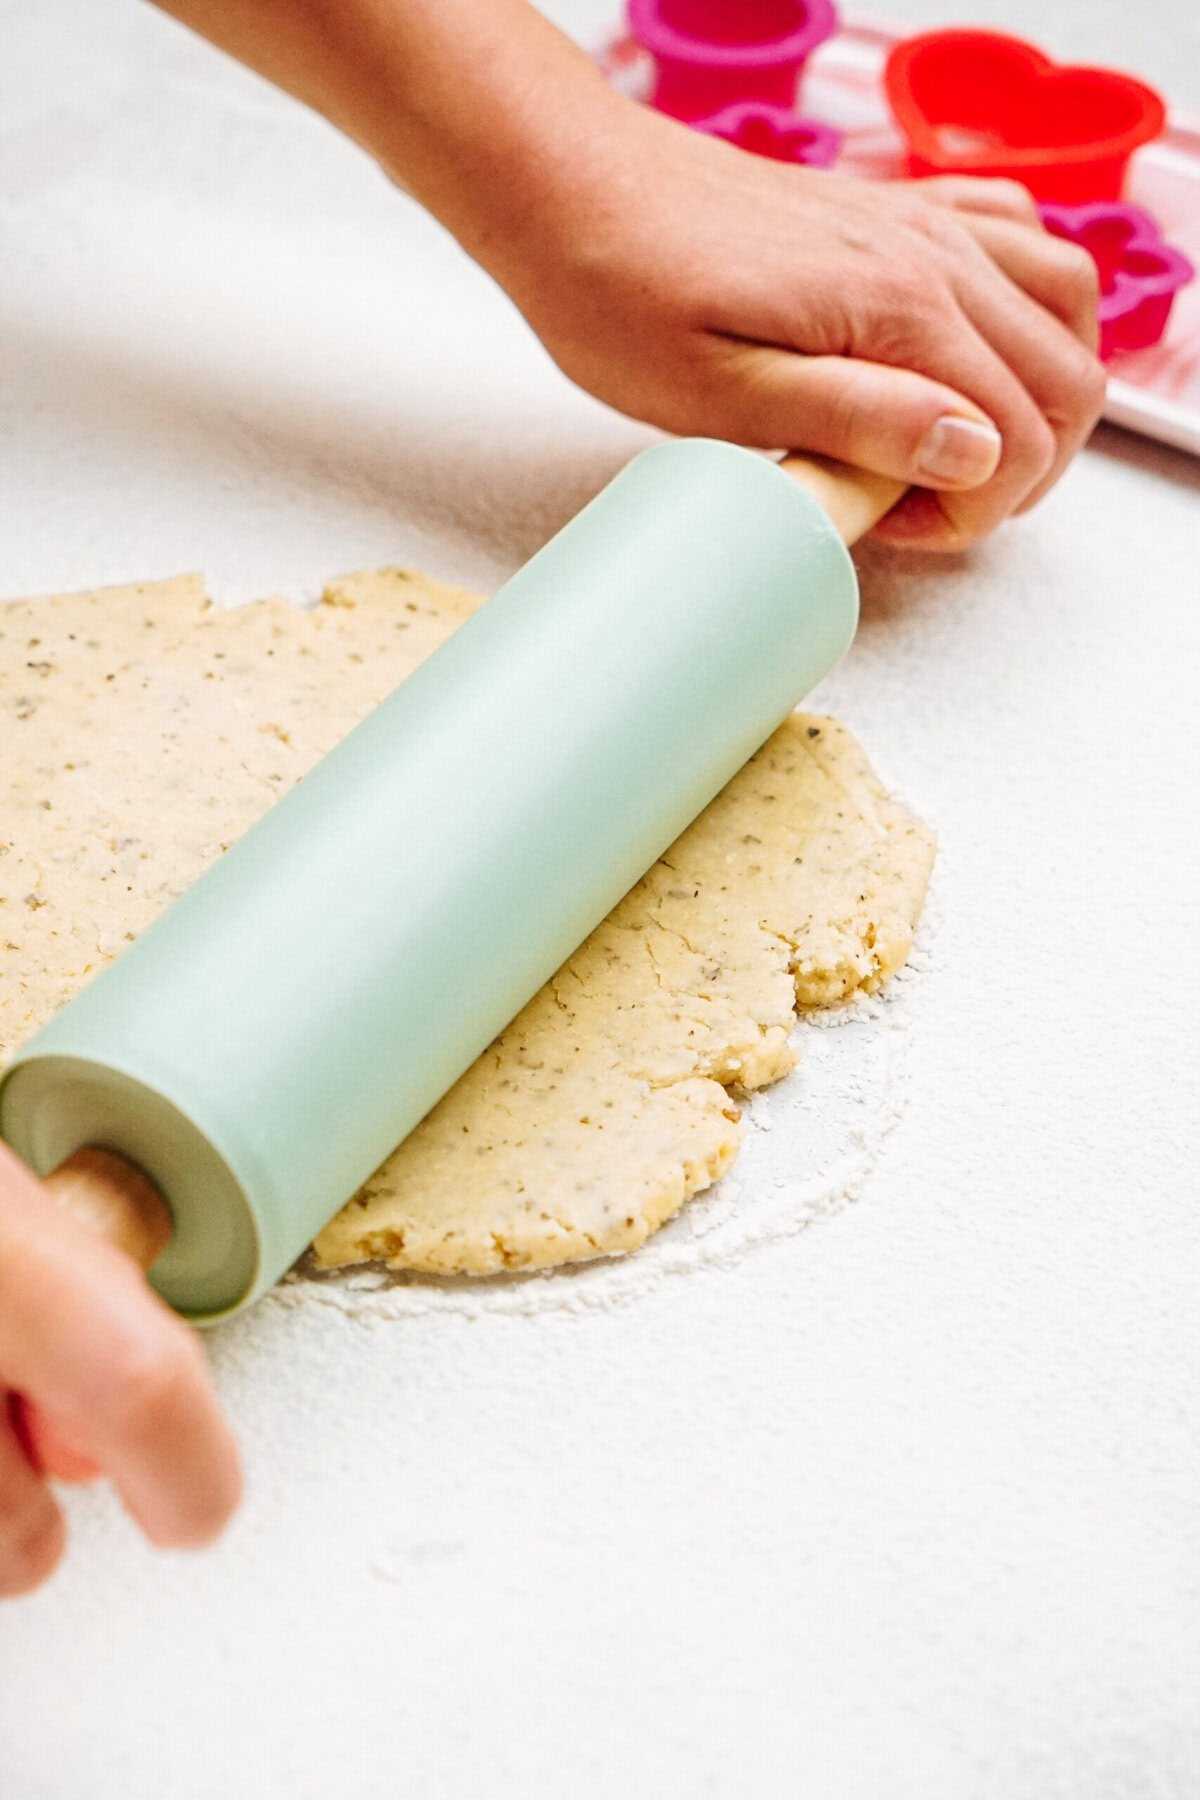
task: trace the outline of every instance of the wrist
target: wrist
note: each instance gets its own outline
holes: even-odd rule
[[[587,55],[522,0],[495,8],[472,8],[470,43],[444,19],[415,63],[394,40],[378,70],[382,80],[363,142],[391,178],[415,196],[516,299],[532,266],[565,248],[565,240],[580,230],[580,212],[604,189],[604,172],[641,109],[612,90]]]
[[[428,208],[522,305],[518,289],[536,287],[529,274],[546,254],[568,254],[579,238],[581,208],[602,225],[599,208],[614,193],[610,176],[642,108],[612,91],[588,56],[524,0],[336,0],[157,0],[160,6],[324,115],[376,159],[387,174]]]

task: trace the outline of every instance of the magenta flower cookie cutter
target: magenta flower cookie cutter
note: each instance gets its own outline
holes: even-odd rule
[[[661,111],[689,122],[708,117],[730,105],[752,100],[791,109],[804,60],[834,31],[837,20],[832,0],[626,0],[631,34],[654,61],[656,75],[650,103]]]
[[[841,133],[829,126],[800,116],[785,108],[754,100],[733,104],[706,118],[693,121],[696,129],[725,140],[747,151],[779,161],[819,168],[829,168],[836,159],[842,140]]]
[[[1166,241],[1156,221],[1140,207],[1116,201],[1099,201],[1075,205],[1043,204],[1039,209],[1044,224],[1051,233],[1086,248],[1097,264],[1101,289],[1099,306],[1100,354],[1105,360],[1118,353],[1144,349],[1158,343],[1164,334],[1176,292],[1194,278],[1195,270],[1189,259]]]

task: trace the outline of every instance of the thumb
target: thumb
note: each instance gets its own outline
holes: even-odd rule
[[[962,490],[981,486],[995,473],[1002,451],[1001,433],[983,411],[953,389],[910,370],[839,356],[806,356],[758,346],[746,346],[731,372],[742,381],[744,399],[739,407],[751,432],[741,440],[812,451],[924,488]]]

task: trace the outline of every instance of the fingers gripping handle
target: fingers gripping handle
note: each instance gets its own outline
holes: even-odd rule
[[[90,1230],[130,1257],[146,1273],[171,1241],[173,1224],[170,1210],[158,1189],[132,1162],[106,1151],[85,1147],[44,1178],[43,1185],[50,1198]],[[89,1481],[101,1473],[100,1466],[68,1445],[25,1396],[13,1392],[8,1399],[9,1418],[28,1461],[37,1471],[70,1481]]]

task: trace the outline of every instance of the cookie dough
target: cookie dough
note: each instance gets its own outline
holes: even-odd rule
[[[788,1038],[798,1008],[827,1006],[876,987],[906,959],[934,858],[931,832],[884,792],[851,734],[831,719],[794,714],[317,1238],[316,1261],[325,1268],[380,1257],[398,1268],[452,1275],[541,1266],[633,1249],[734,1159],[741,1134],[735,1094],[779,1080],[795,1062]],[[197,577],[0,606],[0,1063],[481,603],[477,596],[392,568],[333,581],[315,610],[269,599],[231,612],[211,605]]]

